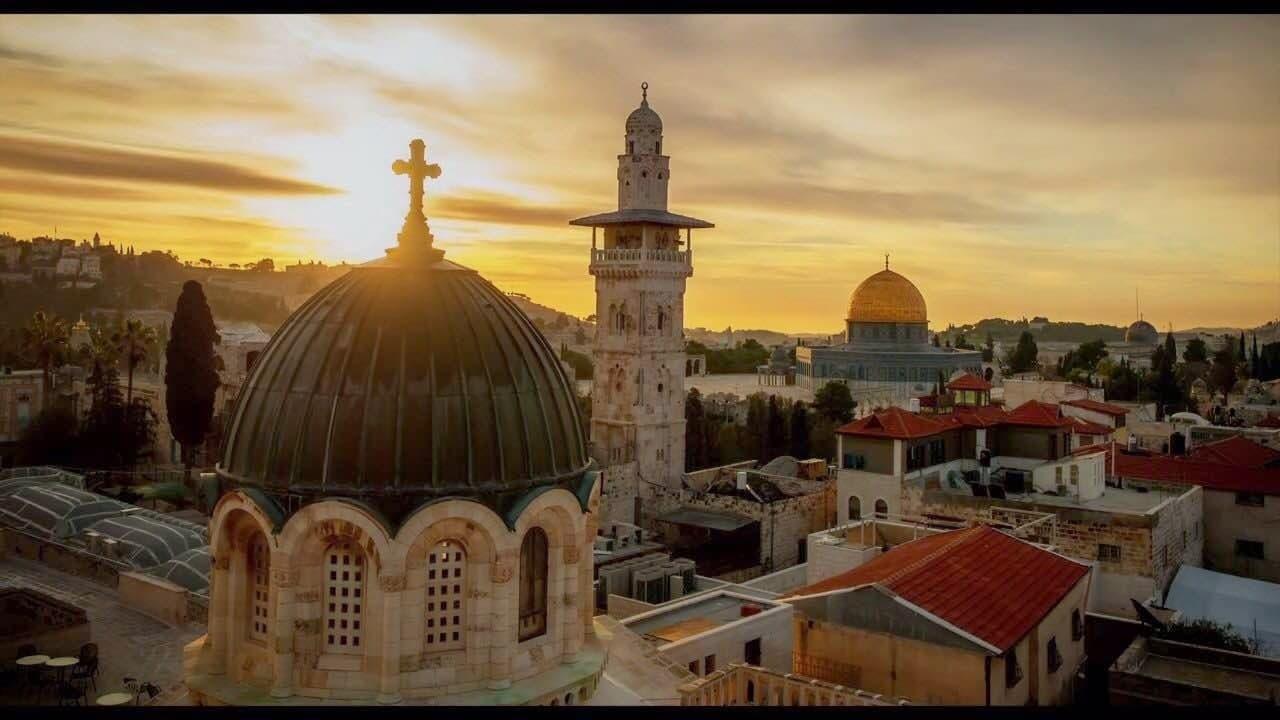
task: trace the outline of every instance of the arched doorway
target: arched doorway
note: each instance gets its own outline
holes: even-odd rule
[[[848,504],[848,520],[851,521],[861,520],[860,498],[855,495],[849,497]]]

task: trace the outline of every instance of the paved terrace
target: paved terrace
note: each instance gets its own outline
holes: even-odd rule
[[[183,646],[206,632],[203,626],[189,625],[183,628],[173,628],[121,604],[115,591],[101,584],[24,559],[9,558],[0,560],[0,580],[21,587],[31,588],[84,609],[90,622],[90,641],[99,645],[100,669],[96,692],[91,685],[88,694],[90,701],[103,694],[124,691],[123,678],[127,676],[158,685],[164,694],[156,698],[155,704],[182,704],[186,692],[183,683]],[[10,695],[11,688],[0,688],[0,704],[21,702],[20,698]],[[46,694],[45,702],[51,704],[55,701]]]

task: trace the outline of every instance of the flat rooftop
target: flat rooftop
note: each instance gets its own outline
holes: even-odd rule
[[[1081,500],[1071,496],[1052,495],[1038,492],[1016,493],[1007,493],[1004,499],[992,499],[992,503],[1028,503],[1096,511],[1144,514],[1154,509],[1164,502],[1173,498],[1180,497],[1195,488],[1189,487],[1184,492],[1176,493],[1154,491],[1142,492],[1132,489],[1107,486],[1100,497],[1089,500]],[[947,488],[942,491],[958,495],[970,495],[971,493]]]
[[[156,684],[163,691],[154,704],[160,705],[183,704],[186,692],[183,682],[183,647],[206,631],[203,625],[192,624],[182,627],[170,627],[121,603],[118,593],[110,587],[28,560],[11,557],[0,561],[0,576],[13,586],[31,588],[85,610],[90,622],[90,642],[98,643],[101,673],[97,680],[97,689],[89,691],[90,702],[99,695],[123,689],[123,677],[130,676]],[[0,705],[21,700],[4,696],[4,689],[0,687]],[[46,696],[50,705],[55,701]]]
[[[624,621],[624,625],[631,631],[652,641],[663,643],[673,642],[712,630],[720,626],[742,619],[742,608],[750,606],[759,607],[761,612],[780,607],[778,603],[763,600],[742,598],[722,593],[713,592],[694,601],[651,613],[644,613],[636,622]]]

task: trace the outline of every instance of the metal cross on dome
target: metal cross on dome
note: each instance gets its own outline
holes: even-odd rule
[[[399,175],[408,175],[410,180],[410,206],[400,237],[402,246],[408,240],[422,240],[430,245],[431,237],[423,210],[424,181],[427,177],[433,179],[440,176],[441,172],[440,166],[436,164],[428,164],[425,159],[425,142],[419,138],[410,142],[410,160],[394,160],[392,167],[393,172]]]

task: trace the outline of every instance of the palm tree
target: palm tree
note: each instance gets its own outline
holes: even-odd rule
[[[47,315],[42,311],[35,312],[29,325],[23,329],[23,344],[27,352],[34,357],[43,374],[42,409],[48,409],[52,392],[52,371],[54,366],[61,361],[65,353],[69,336],[69,332],[65,322],[53,315]]]
[[[157,344],[157,336],[154,329],[145,325],[139,320],[127,320],[115,337],[120,356],[126,364],[127,376],[126,406],[132,406],[132,392],[134,371],[137,365],[150,357],[151,349]]]
[[[99,329],[91,331],[90,344],[87,349],[93,370],[97,371],[102,368],[113,366],[117,363],[120,353],[120,349],[117,344],[117,339],[115,335],[108,336]]]

